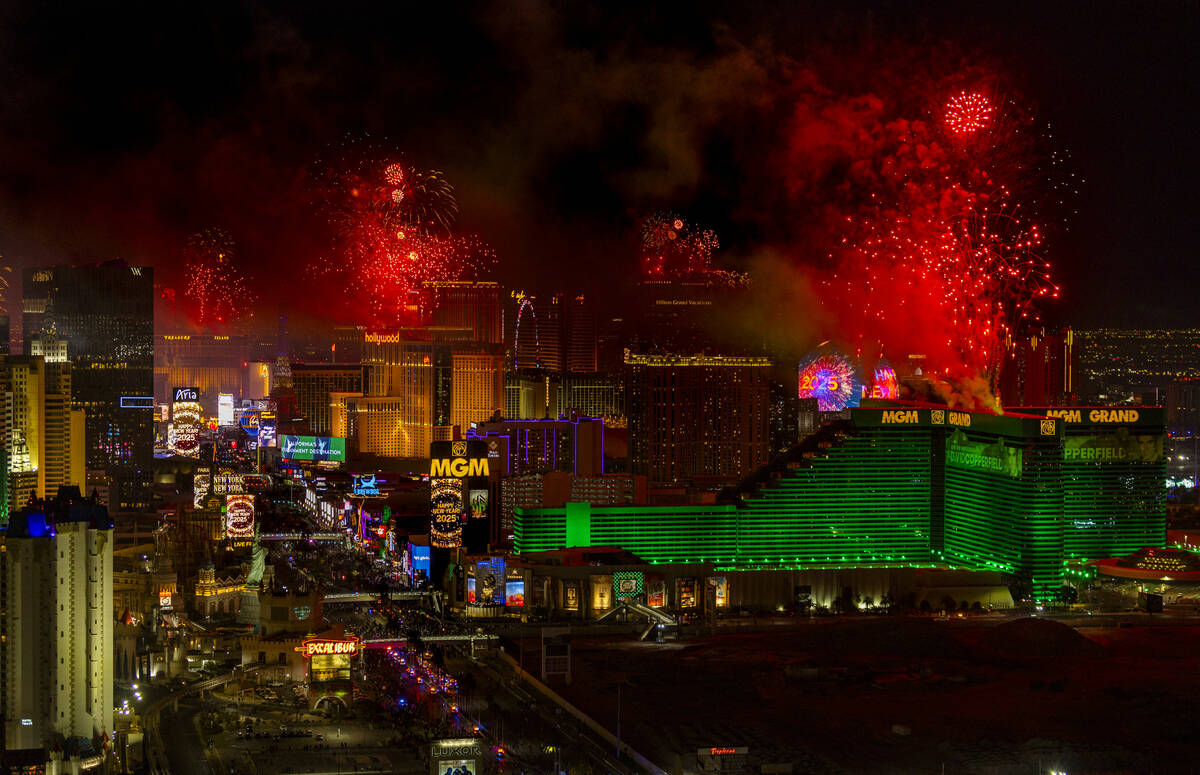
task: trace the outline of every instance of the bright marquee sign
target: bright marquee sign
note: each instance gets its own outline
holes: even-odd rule
[[[343,638],[311,637],[304,639],[300,646],[295,647],[296,651],[300,652],[307,660],[315,656],[348,656],[352,657],[358,654],[361,649],[361,641],[357,636],[348,635]]]

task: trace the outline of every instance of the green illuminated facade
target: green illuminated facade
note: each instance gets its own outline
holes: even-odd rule
[[[1063,553],[1065,559],[1075,561],[1121,556],[1146,547],[1161,547],[1165,545],[1166,460],[1164,451],[1165,411],[1157,407],[1103,408],[1057,408],[1021,408],[1013,411],[1056,417],[1064,426],[1063,472]]]
[[[1001,416],[898,403],[868,402],[850,412],[850,419],[832,423],[756,472],[714,505],[677,507],[568,505],[563,508],[517,510],[515,551],[530,552],[577,546],[619,546],[652,563],[720,562],[739,568],[944,566],[1009,572],[1028,580],[1037,596],[1048,597],[1062,584],[1064,561],[1162,545],[1165,536],[1164,471],[1161,456],[1153,463],[1153,445],[1137,437],[1157,435],[1160,452],[1162,427],[1151,418],[1123,453],[1108,441],[1092,444],[1099,451],[1070,454],[1071,434],[1095,436],[1066,419],[1012,414]],[[1139,444],[1144,461],[1121,463]],[[1109,467],[1097,469],[1097,456]],[[1130,434],[1113,431],[1125,442]]]

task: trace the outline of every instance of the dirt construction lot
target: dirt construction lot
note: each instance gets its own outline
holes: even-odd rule
[[[629,636],[578,638],[573,643],[575,681],[561,692],[611,730],[617,728],[617,685],[621,686],[621,731],[627,743],[669,771],[697,772],[697,748],[749,746],[752,771],[764,764],[792,765],[792,772],[949,773],[1166,773],[1200,772],[1200,624],[1099,626],[1074,628],[1044,619],[985,621],[879,617],[856,620],[818,620],[763,632],[722,633],[662,645],[635,643]],[[536,642],[530,640],[527,657],[536,655]]]

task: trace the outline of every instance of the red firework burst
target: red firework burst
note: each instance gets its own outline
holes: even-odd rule
[[[352,318],[378,327],[417,323],[418,295],[422,282],[467,279],[487,269],[495,259],[491,249],[473,237],[453,235],[451,231],[458,212],[452,187],[440,171],[415,169],[397,160],[400,155],[362,139],[348,141],[335,151],[336,163],[315,165],[317,206],[325,212],[334,231],[332,253],[312,270],[319,276],[331,276],[351,292]]]
[[[320,274],[335,276],[351,293],[355,317],[377,326],[387,327],[416,322],[417,295],[423,282],[466,279],[486,270],[494,261],[494,252],[474,237],[431,233],[394,223],[386,211],[366,206],[358,214],[357,220],[343,223],[337,239],[337,254],[317,267]]]
[[[185,251],[187,281],[185,292],[196,320],[201,326],[227,324],[253,311],[254,297],[236,264],[236,246],[229,234],[221,228],[211,228],[190,236]]]
[[[897,342],[897,331],[909,335],[911,345],[934,349],[929,355],[931,365],[941,371],[978,373],[994,381],[1004,354],[1023,327],[1037,318],[1037,301],[1058,296],[1060,290],[1051,280],[1051,267],[1037,252],[1042,241],[1038,226],[1025,223],[1003,189],[992,196],[973,198],[963,211],[945,218],[931,212],[881,214],[862,223],[860,238],[848,240],[845,257],[827,288],[843,307],[850,335],[862,348]]]
[[[943,119],[950,134],[963,138],[986,130],[992,125],[995,108],[990,98],[982,92],[964,90],[951,96],[944,106]]]
[[[721,247],[719,237],[714,230],[694,228],[681,217],[669,212],[659,211],[643,219],[640,225],[642,270],[645,277],[651,280],[696,280],[723,283],[733,285],[743,284],[746,280],[744,275],[712,268],[712,254]]]

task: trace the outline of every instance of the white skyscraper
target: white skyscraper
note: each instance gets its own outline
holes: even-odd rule
[[[98,765],[105,739],[113,733],[113,661],[112,524],[106,508],[81,498],[77,490],[64,488],[64,494],[42,512],[31,510],[12,513],[3,551],[3,580],[4,636],[0,653],[5,743],[7,750],[53,749],[61,744],[67,757],[81,752],[81,768]],[[71,764],[47,756],[46,775],[71,770]]]

